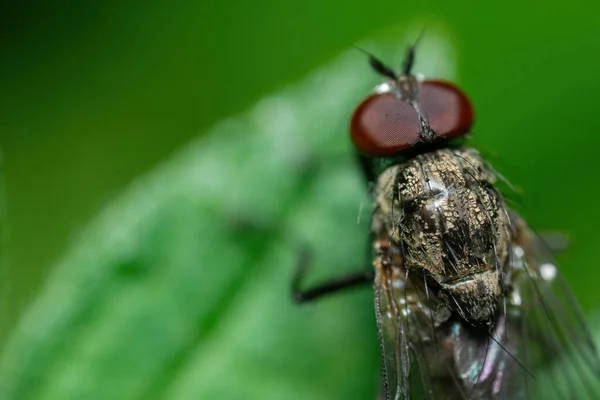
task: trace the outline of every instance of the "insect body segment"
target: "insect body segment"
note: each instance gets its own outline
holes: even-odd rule
[[[373,231],[378,238],[387,235],[401,248],[404,259],[404,267],[409,271],[422,271],[428,279],[428,288],[444,301],[447,307],[460,315],[468,323],[475,326],[491,326],[495,318],[501,292],[501,280],[506,264],[510,242],[510,226],[502,199],[493,186],[494,176],[487,172],[477,151],[473,149],[442,149],[422,154],[402,164],[394,165],[380,175],[375,190],[375,210],[373,216]]]

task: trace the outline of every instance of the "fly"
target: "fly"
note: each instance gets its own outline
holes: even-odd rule
[[[367,283],[373,284],[382,363],[382,398],[388,400],[411,399],[416,385],[420,386],[426,399],[513,399],[550,398],[565,399],[600,398],[600,358],[573,294],[558,270],[546,245],[516,213],[508,208],[496,184],[499,177],[475,149],[464,144],[474,120],[473,107],[464,92],[452,83],[439,80],[420,80],[411,74],[415,53],[414,46],[409,48],[400,75],[370,54],[370,66],[388,80],[356,108],[350,123],[351,138],[367,181],[373,189],[374,204],[370,236],[374,268],[304,291],[299,288],[306,268],[301,265],[292,285],[295,301],[305,302],[342,289]],[[536,381],[537,372],[545,370],[549,376],[542,384]]]

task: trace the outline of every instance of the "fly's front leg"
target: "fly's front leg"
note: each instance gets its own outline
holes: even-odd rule
[[[298,303],[305,303],[322,297],[325,295],[341,291],[347,289],[367,284],[372,284],[374,277],[374,271],[369,269],[339,277],[308,289],[301,289],[304,280],[310,263],[310,253],[307,249],[303,249],[300,253],[295,274],[292,281],[291,290],[293,300]]]

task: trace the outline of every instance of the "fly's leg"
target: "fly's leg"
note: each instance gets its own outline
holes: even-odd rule
[[[374,271],[368,270],[358,272],[336,278],[332,280],[308,289],[302,289],[301,287],[310,263],[310,255],[308,250],[304,249],[300,254],[295,274],[292,281],[291,290],[293,300],[298,303],[305,303],[322,297],[326,295],[347,289],[367,284],[372,284],[374,277]]]
[[[297,303],[305,303],[319,298],[325,295],[366,284],[372,284],[374,277],[374,270],[366,270],[342,276],[314,287],[306,289],[302,289],[302,283],[306,275],[310,262],[310,253],[307,247],[303,247],[300,251],[295,273],[291,285],[291,292],[293,300]],[[231,231],[246,237],[253,233],[259,234],[263,236],[266,234],[273,234],[269,227],[262,224],[245,215],[231,215],[228,221]]]

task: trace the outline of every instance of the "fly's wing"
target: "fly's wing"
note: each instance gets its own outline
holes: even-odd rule
[[[472,327],[456,316],[451,316],[449,311],[442,307],[430,307],[431,295],[424,291],[425,287],[422,280],[414,279],[410,281],[408,291],[414,293],[420,300],[411,310],[408,320],[409,330],[409,343],[418,367],[423,390],[427,399],[494,399],[498,400],[529,399],[527,395],[526,379],[528,372],[515,356],[519,342],[518,326],[508,322],[504,315],[499,316],[493,332]],[[439,310],[433,315],[430,310]]]
[[[600,399],[600,359],[579,307],[564,278],[559,271],[543,241],[517,215],[511,215],[511,221],[515,231],[514,242],[511,254],[511,271],[512,293],[508,299],[508,311],[507,318],[512,326],[521,326],[521,341],[516,353],[529,368],[535,369],[536,379],[530,383],[535,387],[536,398],[553,399]]]
[[[376,277],[374,283],[376,317],[378,326],[378,331],[382,361],[382,370],[384,391],[386,400],[397,400],[410,398],[410,360],[406,322],[402,314],[403,305],[399,301],[404,298],[404,291],[399,287],[399,282],[392,269],[385,268],[380,265],[376,268]]]
[[[449,311],[427,291],[423,278],[415,275],[409,277],[402,275],[401,270],[391,268],[378,268],[374,285],[377,318],[382,357],[385,396],[379,397],[386,400],[425,398],[430,400],[463,399],[525,399],[525,368],[512,358],[517,351],[518,326],[507,323],[502,316],[493,332],[474,328],[457,318],[451,316]]]
[[[508,322],[505,315],[501,315],[496,322],[495,329],[491,333],[481,329],[475,329],[467,325],[461,320],[451,321],[449,327],[449,335],[453,348],[454,376],[462,381],[462,386],[466,394],[461,398],[468,399],[494,399],[498,400],[519,399],[530,399],[526,385],[530,373],[518,359],[517,352],[520,336],[517,332],[518,326]]]

